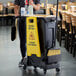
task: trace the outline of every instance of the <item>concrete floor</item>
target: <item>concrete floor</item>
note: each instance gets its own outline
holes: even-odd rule
[[[19,68],[18,65],[18,64],[21,58],[19,44],[19,39],[18,35],[16,40],[12,42],[11,39],[11,27],[9,26],[0,26],[0,76],[44,76],[44,74],[43,70],[38,68],[38,73],[36,73],[32,70],[35,68],[31,67],[28,67],[26,71],[26,72],[21,69],[23,68]],[[66,48],[61,47],[62,57],[62,61],[60,63],[61,68],[60,66],[60,68],[61,70],[59,74],[56,73],[55,69],[52,69],[48,70],[46,76],[76,76],[76,58],[73,58],[71,54],[68,53],[65,49]],[[31,72],[28,70],[31,69]],[[58,47],[58,42],[57,45]]]

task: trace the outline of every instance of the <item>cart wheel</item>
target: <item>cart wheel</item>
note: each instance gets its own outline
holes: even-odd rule
[[[34,71],[37,71],[36,66],[34,66]]]
[[[35,65],[34,67],[34,72],[37,73],[38,73]]]
[[[34,66],[34,69],[36,69],[36,66]]]
[[[56,68],[56,72],[60,72],[60,69],[58,68]]]
[[[26,65],[24,65],[23,69],[26,70]]]
[[[45,68],[44,70],[44,74],[46,74],[47,70]]]

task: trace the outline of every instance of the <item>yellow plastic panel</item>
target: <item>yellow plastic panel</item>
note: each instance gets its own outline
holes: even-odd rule
[[[39,40],[38,31],[37,22],[37,18],[35,17],[27,17],[26,20],[26,32],[27,40],[26,38],[27,42],[27,56],[32,56],[30,55],[34,54],[38,57],[41,57],[40,47]],[[31,23],[31,21],[32,21],[32,22]]]
[[[58,48],[58,51],[57,49],[55,50],[49,50],[47,57],[48,56],[58,55],[62,53],[61,52]]]

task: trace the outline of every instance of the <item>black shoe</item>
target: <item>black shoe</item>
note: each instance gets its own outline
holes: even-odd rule
[[[19,67],[23,67],[24,65],[24,59],[21,59],[20,63],[19,61]]]

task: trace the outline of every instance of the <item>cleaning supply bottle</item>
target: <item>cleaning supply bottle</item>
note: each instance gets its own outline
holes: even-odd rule
[[[25,4],[26,14],[29,15],[33,15],[33,7],[30,3],[29,5],[29,0],[25,0]]]
[[[29,15],[33,15],[33,6],[31,5],[30,4],[28,8],[29,14]]]

